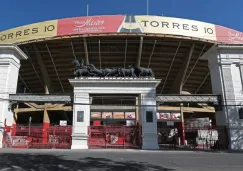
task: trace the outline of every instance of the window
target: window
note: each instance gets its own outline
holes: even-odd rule
[[[84,111],[78,111],[77,114],[77,122],[84,122]]]
[[[146,122],[153,122],[153,112],[151,111],[146,111]]]
[[[238,115],[239,113],[239,119],[243,119],[243,108],[239,108]]]

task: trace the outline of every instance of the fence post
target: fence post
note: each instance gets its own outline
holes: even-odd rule
[[[123,149],[125,149],[125,140],[126,136],[125,138],[126,133],[124,132],[126,131],[125,128],[127,127],[123,126],[123,136],[122,134],[123,138]]]
[[[90,137],[91,131],[90,126],[88,126],[88,148],[90,148]]]
[[[105,147],[107,150],[107,127],[105,125]]]

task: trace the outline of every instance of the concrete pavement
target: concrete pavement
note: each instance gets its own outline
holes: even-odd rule
[[[45,171],[49,170],[62,171],[243,171],[243,153],[222,153],[210,152],[176,151],[154,151],[132,150],[46,150],[30,149],[26,150],[22,149],[0,149],[0,171],[8,171],[12,170],[21,171]]]

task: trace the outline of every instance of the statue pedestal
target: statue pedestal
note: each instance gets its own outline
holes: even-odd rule
[[[95,78],[86,78],[70,79],[69,81],[74,88],[74,95],[73,118],[73,130],[72,149],[83,149],[88,148],[88,127],[90,124],[90,94],[132,94],[138,96],[139,116],[139,123],[142,128],[142,149],[158,149],[157,132],[156,104],[156,88],[159,84],[161,80],[159,80],[152,78],[135,78],[137,79],[129,78]]]

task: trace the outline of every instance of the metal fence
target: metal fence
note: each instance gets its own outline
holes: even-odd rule
[[[6,127],[3,136],[3,148],[46,148],[44,149],[53,148],[70,149],[71,147],[72,139],[71,134],[72,136],[72,127],[70,126],[52,126],[48,128],[44,128],[43,126],[17,126],[10,129]],[[16,135],[12,135],[12,131],[14,131]]]
[[[184,127],[185,140],[186,140],[184,147],[199,149],[212,150],[224,150],[228,148],[228,136],[226,127]],[[180,139],[181,140],[180,136],[181,136],[179,132],[178,133],[178,128],[174,127],[172,128],[158,128],[158,144],[162,147],[170,147],[175,144],[175,145],[183,147],[181,145]],[[174,142],[172,141],[175,140]]]
[[[89,137],[88,144],[89,148],[136,148],[140,148],[141,146],[141,127],[139,126],[89,126]]]

